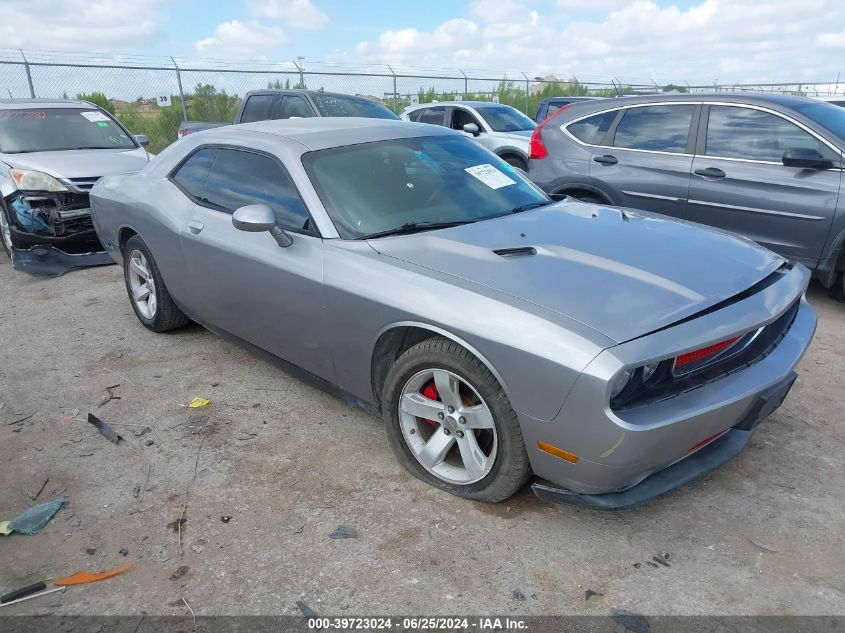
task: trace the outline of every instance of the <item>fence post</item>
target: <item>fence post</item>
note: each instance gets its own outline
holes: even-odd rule
[[[23,60],[29,88],[30,92],[31,98],[35,99],[35,93],[31,73],[29,64],[24,53],[22,49],[19,49],[19,51]]]
[[[468,80],[467,76],[463,70],[459,68],[459,70],[463,76],[464,80],[464,91],[463,98],[466,100],[468,97],[469,92],[468,89]]]
[[[525,79],[525,106],[524,113],[528,116],[530,116],[529,112],[529,79],[526,74],[522,72],[523,76]]]
[[[183,120],[188,121],[188,114],[186,106],[186,102],[183,89],[180,70],[174,58],[171,55],[171,60],[173,64],[176,71],[176,74],[180,97],[181,107],[183,115]]]
[[[297,68],[299,72],[300,80],[299,85],[299,89],[306,89],[304,80],[304,76],[303,67],[298,64],[297,62],[292,60],[292,62]],[[304,59],[303,57],[299,59]]]
[[[397,103],[397,79],[396,75],[391,66],[387,64],[392,76],[393,86],[393,110],[395,114],[398,106]]]

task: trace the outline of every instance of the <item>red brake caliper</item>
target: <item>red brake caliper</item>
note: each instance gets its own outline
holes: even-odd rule
[[[440,401],[440,398],[434,382],[433,380],[427,384],[421,392],[423,396],[431,400]],[[439,423],[437,420],[425,419],[425,421],[434,426],[438,425]]]

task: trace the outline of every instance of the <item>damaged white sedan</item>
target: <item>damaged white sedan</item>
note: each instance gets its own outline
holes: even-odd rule
[[[132,135],[107,112],[86,101],[18,99],[0,101],[0,242],[16,269],[36,274],[59,275],[71,268],[112,263],[110,257],[104,252],[92,224],[88,192],[101,176],[140,171],[149,161],[145,137]]]

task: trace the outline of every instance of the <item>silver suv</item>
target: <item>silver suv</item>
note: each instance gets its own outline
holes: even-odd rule
[[[840,195],[845,145],[845,109],[813,99],[776,95],[683,94],[625,98],[574,104],[564,108],[537,128],[532,139],[528,177],[553,197],[566,195],[588,201],[642,209],[709,225],[744,236],[810,268],[825,287],[833,287],[845,267],[845,199]]]
[[[144,135],[133,136],[107,112],[86,101],[21,99],[17,100],[0,100],[0,242],[4,251],[11,257],[14,268],[37,274],[58,275],[70,268],[110,263],[95,233],[90,210],[89,191],[101,176],[140,171],[150,160],[145,146],[149,141]]]
[[[528,151],[529,141],[536,123],[519,111],[512,107],[491,102],[473,101],[454,101],[452,102],[437,102],[410,106],[401,113],[400,117],[405,120],[439,125],[463,132],[498,155],[512,166],[526,170],[528,163]]]

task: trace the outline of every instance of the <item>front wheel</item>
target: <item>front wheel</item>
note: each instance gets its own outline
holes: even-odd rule
[[[124,274],[125,282],[130,301],[137,317],[145,327],[156,332],[162,332],[182,327],[188,323],[189,319],[176,305],[169,293],[148,247],[140,236],[136,235],[128,240],[123,252]]]
[[[11,251],[13,246],[11,232],[11,226],[10,221],[5,209],[5,205],[0,199],[0,244],[2,244],[3,251],[11,258]]]
[[[420,480],[459,496],[490,502],[499,502],[516,493],[526,482],[532,473],[517,417],[501,387],[486,366],[461,346],[442,337],[435,337],[422,342],[403,353],[389,371],[383,394],[383,408],[387,434],[394,452],[402,465]]]

